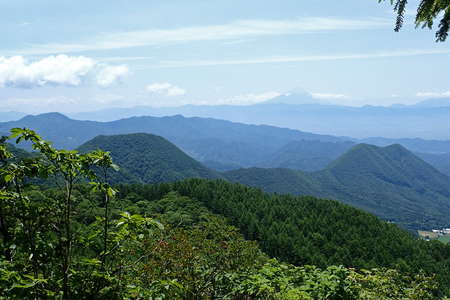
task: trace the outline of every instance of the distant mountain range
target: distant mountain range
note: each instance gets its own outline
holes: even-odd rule
[[[398,138],[416,138],[446,140],[450,140],[450,123],[448,119],[450,112],[450,98],[442,98],[428,99],[413,105],[370,106],[356,107],[328,104],[313,98],[310,94],[301,92],[282,95],[258,104],[244,106],[240,105],[187,105],[179,107],[159,107],[140,106],[129,108],[111,108],[98,111],[68,114],[72,119],[108,122],[138,116],[152,116],[159,117],[180,114],[187,117],[215,118],[248,124],[263,124],[294,129],[321,134],[359,138],[377,137]],[[17,120],[25,115],[23,113],[11,112],[0,113],[0,121]]]
[[[252,166],[291,141],[314,140],[335,142],[342,141],[338,137],[319,135],[294,130],[262,125],[258,126],[235,123],[227,121],[204,118],[186,118],[180,115],[169,117],[136,117],[109,122],[82,121],[70,119],[60,113],[49,113],[35,116],[27,116],[17,121],[0,123],[0,133],[7,134],[11,128],[18,127],[32,128],[41,134],[44,138],[52,141],[56,147],[74,149],[91,139],[99,135],[125,134],[138,132],[159,135],[169,140],[191,156],[200,161],[210,161],[241,166]]]
[[[264,124],[295,129],[322,134],[327,134],[339,136],[349,136],[357,138],[365,138],[375,136],[394,138],[406,137],[411,138],[421,137],[427,139],[450,139],[450,124],[447,119],[450,114],[450,98],[429,99],[414,105],[370,106],[355,107],[327,104],[319,101],[304,93],[283,95],[258,104],[244,106],[222,105],[218,106],[206,105],[201,106],[189,105],[178,107],[166,107],[158,108],[141,106],[132,108],[114,108],[93,112],[70,114],[74,119],[87,120],[109,121],[136,116],[163,116],[181,114],[187,117],[203,117],[214,118],[249,124]]]
[[[53,141],[55,146],[61,148],[74,149],[91,139],[99,135],[111,135],[135,133],[148,133],[161,136],[173,143],[182,150],[195,159],[203,163],[210,168],[220,171],[227,171],[235,169],[252,167],[273,168],[287,168],[308,171],[316,171],[322,169],[357,143],[365,143],[381,146],[400,144],[409,150],[413,152],[445,174],[450,174],[450,141],[425,140],[421,139],[403,139],[371,138],[362,140],[326,135],[320,135],[289,129],[263,125],[249,125],[208,118],[187,118],[179,115],[168,117],[136,117],[108,122],[85,121],[75,120],[58,113],[50,113],[34,116],[27,116],[17,121],[6,122],[0,123],[0,134],[7,134],[12,127],[27,127],[36,130],[46,139]]]
[[[422,107],[426,108],[435,107],[449,107],[450,105],[450,98],[434,98],[432,99],[428,99],[420,102],[415,105],[417,107]]]
[[[8,111],[6,112],[0,112],[0,122],[14,121],[19,119],[27,115],[27,114],[19,112],[12,111]]]

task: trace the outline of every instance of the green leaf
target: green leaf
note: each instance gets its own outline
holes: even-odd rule
[[[4,181],[7,183],[12,181],[14,177],[12,174],[7,174],[3,176]]]

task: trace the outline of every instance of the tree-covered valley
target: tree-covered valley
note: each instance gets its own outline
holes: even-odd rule
[[[258,189],[228,182],[230,174],[211,171],[185,154],[165,139],[147,134],[100,136],[80,147],[78,151],[56,150],[32,131],[15,129],[10,139],[32,146],[34,153],[28,153],[7,143],[1,144],[2,205],[0,213],[1,260],[0,293],[4,299],[60,298],[67,299],[149,299],[157,298],[184,299],[439,299],[450,294],[447,283],[450,266],[450,246],[436,241],[424,241],[394,224],[385,222],[368,213],[340,202],[307,196],[268,194]],[[428,179],[434,184],[445,177],[400,146],[384,148],[362,145],[346,154],[354,158],[341,157],[331,165],[346,174],[344,165],[355,171],[351,164],[342,164],[347,160],[359,164],[355,158],[363,151],[362,160],[381,158],[395,174],[396,166],[391,160],[396,154],[397,162],[417,172],[426,166],[435,178]],[[288,186],[311,185],[311,179],[291,182],[279,168],[276,179]],[[404,171],[402,184],[406,185],[416,177]],[[253,173],[239,176],[252,180]],[[265,180],[264,172],[256,177]],[[266,181],[261,187],[271,187]]]
[[[320,171],[310,172],[278,168],[252,168],[221,172],[211,170],[194,160],[164,138],[149,134],[131,134],[127,135],[98,136],[77,148],[81,153],[101,149],[110,152],[113,159],[122,168],[109,176],[110,183],[148,183],[171,182],[188,178],[199,178],[212,179],[219,178],[260,188],[266,192],[283,194],[308,195],[337,200],[370,212],[384,219],[411,230],[439,228],[445,227],[450,221],[450,187],[448,183],[450,179],[400,145],[381,147],[364,144],[356,145],[346,144],[349,150],[335,159]],[[309,142],[303,141],[303,145],[308,144],[317,149],[329,149],[331,143],[313,141]]]

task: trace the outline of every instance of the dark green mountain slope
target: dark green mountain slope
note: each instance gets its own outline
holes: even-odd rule
[[[99,136],[89,141],[78,148],[79,152],[87,152],[99,149],[110,152],[114,161],[120,168],[119,172],[111,172],[110,177],[111,182],[116,183],[151,183],[173,181],[189,178],[221,178],[219,174],[205,167],[184,153],[182,151],[162,137],[143,133],[133,134],[109,136]]]
[[[270,195],[256,189],[230,183],[220,180],[213,181],[207,180],[192,179],[169,184],[132,186],[126,185],[119,187],[119,198],[125,198],[131,194],[141,203],[149,203],[172,191],[201,202],[209,209],[228,218],[248,239],[256,240],[264,251],[270,255],[298,265],[311,264],[324,267],[333,264],[362,268],[379,267],[394,267],[406,272],[417,273],[419,269],[439,274],[439,282],[447,284],[450,267],[450,247],[436,242],[426,242],[418,239],[394,225],[382,221],[370,214],[335,201],[323,200],[311,197],[299,197],[287,195]]]
[[[285,194],[304,195],[326,196],[327,194],[321,190],[321,183],[308,173],[284,168],[273,168],[269,169],[261,168],[248,168],[229,171],[224,173],[225,178],[232,182],[240,183],[249,186],[258,187],[267,192],[272,192]]]
[[[232,171],[225,173],[226,178],[232,181],[259,187],[269,192],[290,193],[301,195],[314,195],[339,200],[375,214],[383,218],[413,229],[450,225],[450,179],[399,145],[394,145],[383,148],[362,144],[356,146],[329,165],[326,169],[317,172],[307,173],[298,171],[271,169],[248,169]]]

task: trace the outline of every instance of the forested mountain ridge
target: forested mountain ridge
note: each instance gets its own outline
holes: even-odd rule
[[[191,178],[221,178],[220,174],[214,171],[208,169],[187,155],[171,143],[162,137],[154,135],[142,133],[108,136],[101,135],[85,143],[76,150],[85,153],[99,149],[110,152],[113,159],[120,168],[118,172],[110,172],[109,179],[111,183],[148,183],[167,182]]]
[[[348,175],[358,170],[363,174],[370,173],[386,181],[395,179],[394,183],[401,185],[418,189],[425,188],[431,188],[442,193],[446,196],[450,196],[450,190],[448,186],[449,178],[445,176],[402,146],[398,144],[391,145],[384,147],[378,147],[373,145],[363,144],[358,144],[330,164],[326,169],[337,176],[344,174]]]
[[[62,133],[72,128],[67,137],[68,141],[72,139],[76,136],[85,139],[89,139],[88,134],[96,136],[100,134],[99,130],[109,134],[122,134],[139,132],[156,134],[166,137],[183,137],[190,138],[193,136],[200,139],[222,138],[231,141],[239,141],[251,135],[250,142],[260,141],[263,138],[274,138],[273,142],[297,140],[309,140],[340,141],[341,138],[328,135],[321,135],[284,128],[265,125],[251,125],[210,118],[189,117],[189,118],[178,115],[159,117],[146,116],[138,117],[133,117],[110,122],[83,121],[71,119],[60,113],[47,113],[34,116],[29,115],[17,121],[6,122],[0,123],[0,131],[6,132],[15,127],[24,127],[31,128],[35,130],[45,137],[58,131]],[[64,139],[62,136],[51,142],[56,146],[62,147]],[[76,139],[69,147],[72,149],[78,146]],[[73,128],[75,124],[77,128]]]
[[[27,116],[17,121],[0,123],[0,133],[7,134],[11,128],[17,127],[22,128],[30,128],[40,133],[45,139],[52,140],[55,146],[59,148],[74,149],[91,139],[99,135],[129,134],[138,132],[149,133],[162,136],[199,161],[210,161],[243,166],[250,166],[263,160],[284,145],[292,141],[301,140],[340,141],[340,138],[326,135],[320,135],[283,128],[263,125],[249,125],[214,119],[204,118],[186,118],[179,115],[168,117],[135,117],[109,122],[80,121],[71,119],[59,113],[49,113],[35,116]]]
[[[450,223],[450,179],[417,157],[400,145],[395,145],[382,148],[370,145],[357,145],[333,162],[325,170],[309,173],[284,169],[262,169],[258,168],[244,169],[226,172],[224,176],[229,180],[258,187],[268,192],[287,193],[302,195],[313,195],[338,200],[363,209],[383,218],[413,229],[424,227],[445,226]]]
[[[59,113],[49,113],[33,116],[27,116],[17,121],[0,123],[0,134],[8,134],[9,130],[14,127],[34,129],[47,139],[52,140],[55,146],[59,148],[74,149],[91,139],[99,135],[106,135],[125,134],[141,132],[159,135],[167,139],[195,159],[221,171],[246,167],[283,168],[299,169],[305,171],[318,171],[349,149],[352,143],[364,142],[381,146],[399,143],[412,151],[427,154],[421,158],[446,173],[450,175],[450,168],[438,161],[444,159],[446,164],[450,166],[450,157],[439,155],[450,152],[450,142],[415,139],[393,139],[375,138],[362,140],[313,134],[296,130],[262,125],[249,125],[214,119],[204,118],[186,118],[180,115],[169,117],[135,117],[109,122],[80,121],[71,119]]]
[[[102,129],[101,123],[93,121],[79,121],[73,120],[60,113],[47,113],[34,116],[30,115],[26,116],[19,120],[15,121],[0,123],[0,134],[5,135],[9,135],[9,131],[13,128],[29,128],[34,130],[44,137],[46,139],[52,141],[53,145],[58,148],[70,149],[74,149],[95,136],[106,133]],[[27,144],[20,144],[19,147],[23,147]]]

